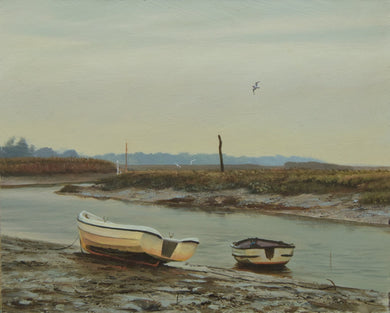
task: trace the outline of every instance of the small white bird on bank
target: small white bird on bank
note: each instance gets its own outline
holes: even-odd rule
[[[261,81],[256,81],[258,82],[254,82],[256,83],[252,86],[253,94],[255,94],[255,90],[260,88],[260,86],[258,85],[260,82]]]

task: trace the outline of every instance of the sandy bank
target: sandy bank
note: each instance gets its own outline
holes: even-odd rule
[[[117,263],[78,252],[77,246],[58,251],[61,246],[50,243],[2,237],[2,280],[3,312],[106,312],[146,312],[151,311],[174,312],[386,312],[388,300],[385,294],[373,291],[336,287],[331,283],[322,285],[306,283],[286,278],[282,279],[248,272],[207,267],[189,267],[185,269],[165,265],[154,268],[130,264]]]

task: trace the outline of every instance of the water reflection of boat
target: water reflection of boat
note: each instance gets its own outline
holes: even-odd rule
[[[231,245],[233,257],[241,264],[272,267],[279,267],[288,263],[293,255],[293,251],[295,247],[293,244],[288,244],[281,241],[277,241],[257,238],[249,238],[235,242]]]
[[[252,264],[248,264],[240,263],[237,262],[232,268],[239,271],[248,272],[259,274],[264,274],[276,277],[281,278],[287,277],[292,278],[292,272],[288,267],[283,265],[281,266],[277,266],[267,265],[261,266]]]
[[[179,240],[172,238],[165,238],[156,230],[152,228],[144,226],[116,224],[86,211],[82,211],[78,216],[77,221],[80,238],[81,251],[97,255],[105,256],[120,260],[157,265],[161,262],[180,261],[184,261],[192,257],[199,243],[198,239],[194,238],[190,238]]]

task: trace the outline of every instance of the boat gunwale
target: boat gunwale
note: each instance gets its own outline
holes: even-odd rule
[[[231,247],[232,248],[242,250],[258,249],[275,248],[280,248],[295,249],[295,245],[293,244],[286,243],[282,241],[278,241],[267,239],[260,238],[256,237],[252,237],[234,242],[230,245]],[[258,240],[270,243],[274,243],[275,245],[276,246],[268,247],[255,246],[251,247],[240,247],[237,245],[249,240]]]
[[[140,232],[149,234],[154,235],[159,238],[163,240],[168,240],[177,241],[177,243],[193,242],[194,243],[199,244],[199,240],[196,238],[186,238],[182,239],[168,238],[163,237],[158,231],[146,226],[141,226],[139,227],[143,227],[138,229],[136,228],[130,228],[127,226],[131,226],[138,227],[135,225],[123,225],[123,228],[119,227],[113,227],[105,225],[96,224],[92,222],[88,222],[81,219],[80,220],[80,216],[83,212],[78,215],[77,217],[77,221],[84,224],[95,227],[117,230],[135,232]],[[149,229],[156,231],[155,232],[146,230]],[[121,224],[111,223],[114,225],[119,225]],[[104,220],[103,223],[105,223]]]
[[[89,223],[85,221],[79,219],[79,216],[77,219],[78,222],[88,225],[101,228],[118,230],[135,232],[134,231],[146,233],[154,235],[159,238],[161,239],[165,239],[160,234],[145,230],[141,229],[124,228],[107,226],[95,224],[93,223]]]

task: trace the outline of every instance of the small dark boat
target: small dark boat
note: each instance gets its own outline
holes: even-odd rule
[[[294,245],[278,241],[256,238],[248,238],[243,240],[232,243],[232,255],[240,264],[257,265],[263,266],[267,265],[278,266],[282,266],[288,263],[293,255]]]

